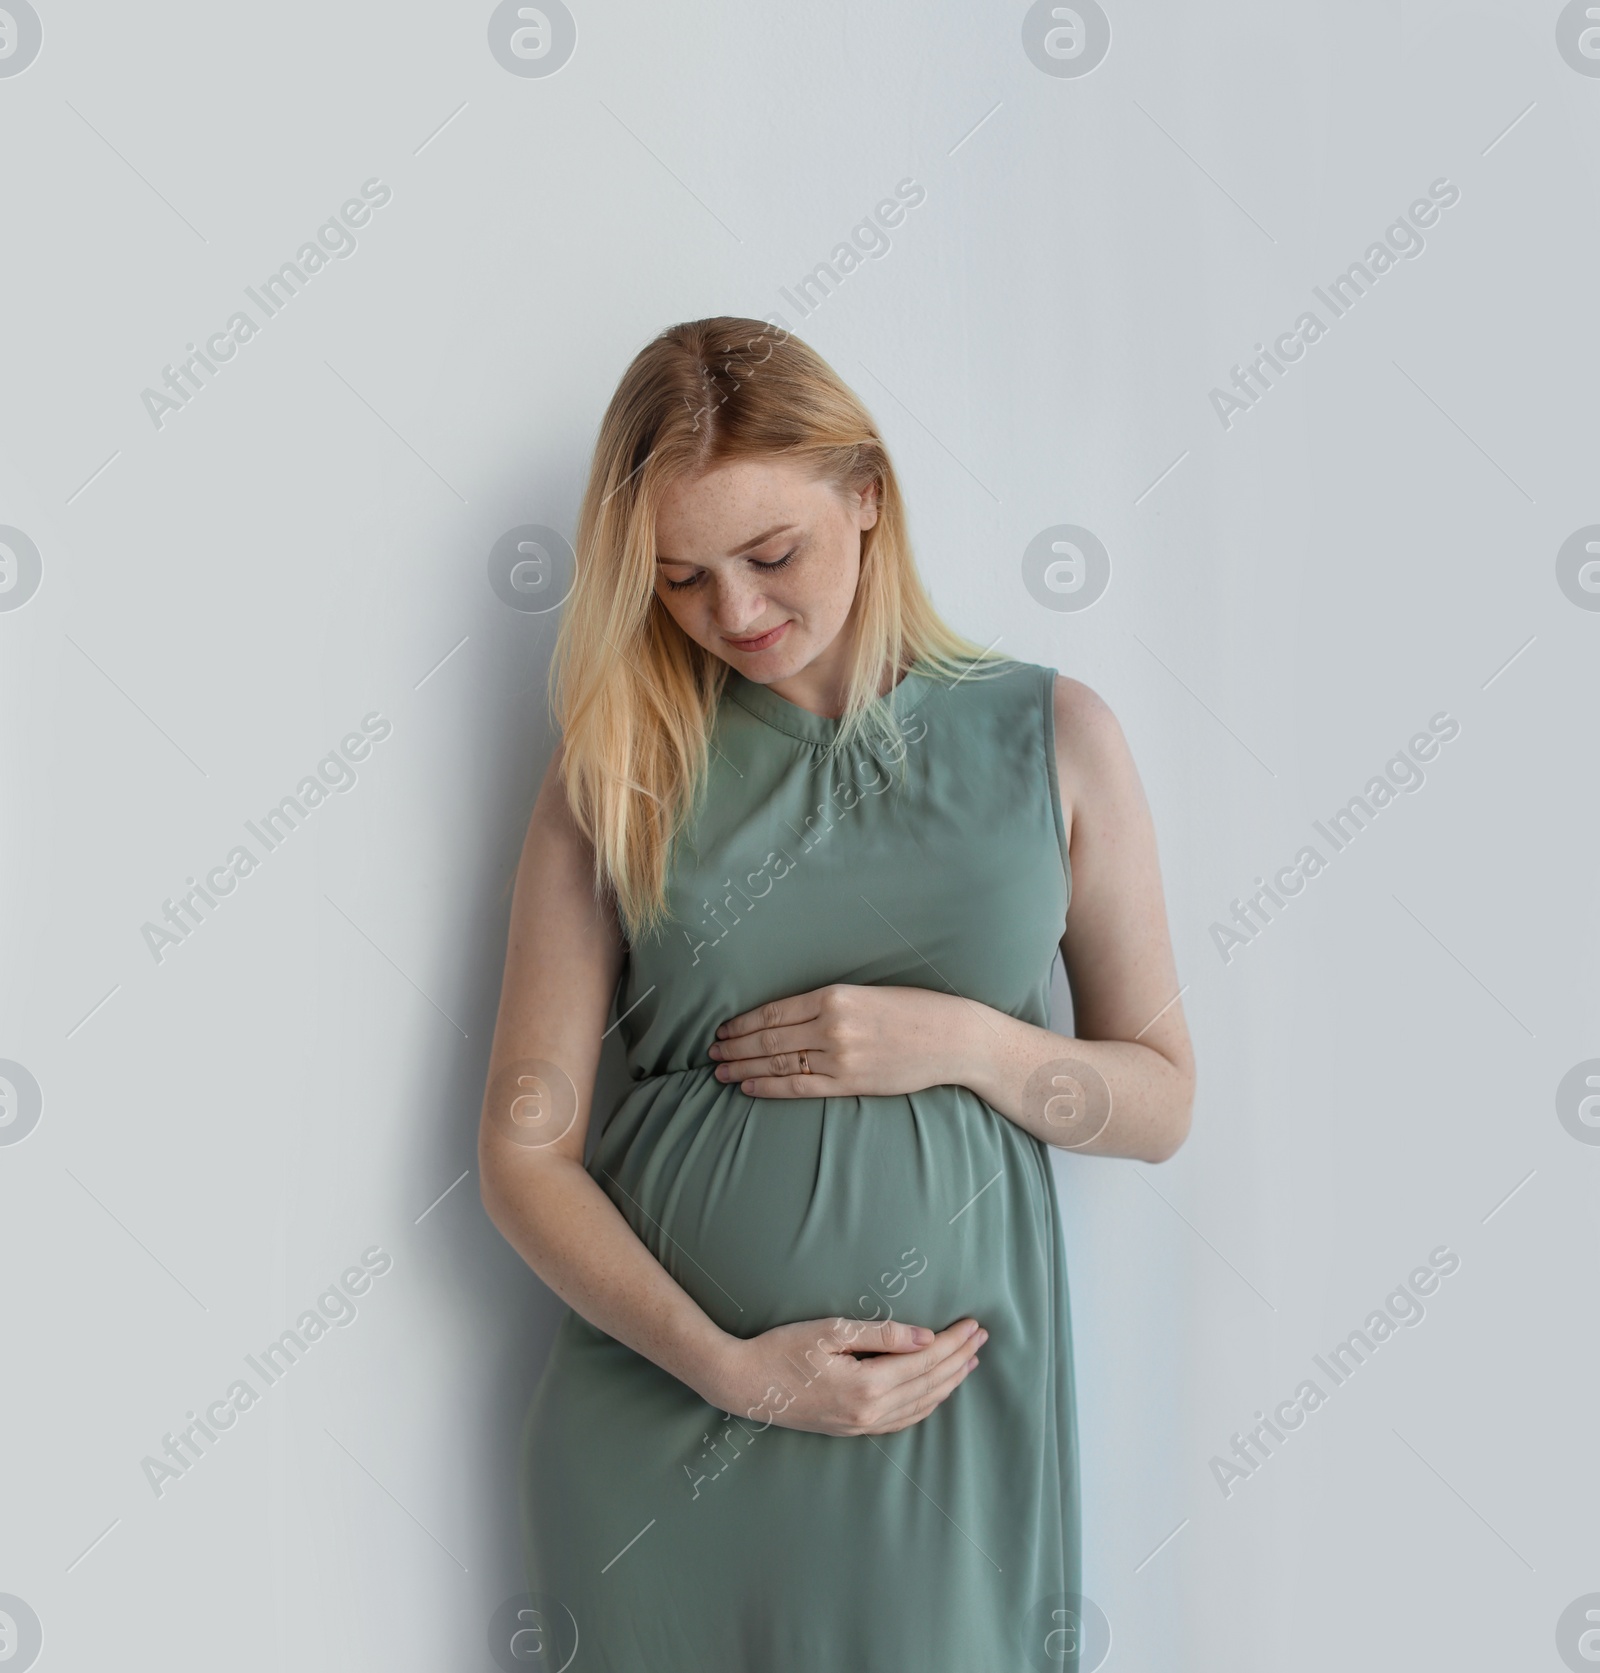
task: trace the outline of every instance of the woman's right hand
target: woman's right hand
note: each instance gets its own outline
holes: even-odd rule
[[[721,1394],[712,1402],[731,1414],[740,1413],[753,1422],[839,1436],[888,1434],[919,1422],[947,1398],[978,1363],[975,1354],[988,1337],[974,1318],[963,1318],[939,1333],[897,1321],[871,1321],[836,1318],[783,1324],[750,1339],[732,1339],[720,1377]]]

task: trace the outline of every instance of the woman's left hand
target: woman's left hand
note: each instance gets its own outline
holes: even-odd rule
[[[917,988],[832,984],[815,990],[768,1003],[722,1023],[710,1051],[719,1081],[738,1082],[742,1091],[756,1097],[789,1098],[904,1094],[943,1084],[960,1084],[959,1051],[969,1010],[983,1008],[957,996]]]

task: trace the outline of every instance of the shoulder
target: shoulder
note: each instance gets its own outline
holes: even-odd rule
[[[1070,783],[1081,784],[1127,757],[1127,744],[1119,724],[1109,705],[1093,688],[1046,665],[1013,658],[997,658],[977,665],[944,689],[962,705],[969,717],[981,709],[991,710],[994,723],[1025,727],[1029,713],[1046,723],[1047,737],[1052,738],[1064,794]]]
[[[1093,688],[1081,681],[1050,670],[1053,677],[1052,705],[1058,744],[1070,737],[1094,747],[1104,747],[1113,734],[1120,739],[1121,729],[1111,708]]]
[[[1090,685],[1056,672],[1053,681],[1052,705],[1056,762],[1062,797],[1069,811],[1095,797],[1123,789],[1135,775],[1131,751],[1120,724],[1108,703]]]

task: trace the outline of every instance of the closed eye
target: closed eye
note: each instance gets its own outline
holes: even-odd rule
[[[792,561],[798,548],[794,548],[780,559],[767,562],[752,559],[748,560],[754,569],[764,572],[772,572],[783,569]],[[683,590],[697,586],[704,578],[705,572],[701,571],[686,579],[679,581],[666,579],[666,586],[672,590]]]

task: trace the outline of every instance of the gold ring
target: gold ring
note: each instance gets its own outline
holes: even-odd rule
[[[800,1065],[800,1072],[803,1074],[809,1074],[812,1072],[809,1065],[807,1050],[801,1049],[798,1054]]]

